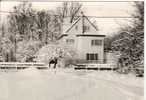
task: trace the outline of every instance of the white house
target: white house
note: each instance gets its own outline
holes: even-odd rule
[[[78,55],[77,59],[79,59],[83,61],[92,62],[90,61],[94,62],[103,63],[104,59],[104,41],[105,35],[100,34],[98,33],[98,29],[88,18],[88,17],[83,14],[82,15],[81,17],[80,17],[70,25],[69,22],[65,22],[63,26],[63,33],[61,37],[60,38],[61,43],[65,43],[64,44],[73,48],[77,51]]]

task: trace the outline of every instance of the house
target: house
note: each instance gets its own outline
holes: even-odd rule
[[[73,48],[77,51],[78,55],[77,59],[81,60],[79,61],[90,62],[103,63],[104,61],[104,41],[105,35],[99,34],[98,32],[98,28],[89,20],[87,16],[85,16],[82,12],[82,16],[81,16],[75,21],[71,24],[64,22],[63,27],[63,33],[60,38],[61,43],[63,43],[68,46]]]

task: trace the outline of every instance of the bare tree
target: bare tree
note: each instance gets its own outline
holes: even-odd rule
[[[63,21],[63,19],[67,17],[70,17],[70,23],[71,23],[75,20],[81,9],[82,6],[83,5],[77,2],[64,2],[62,5],[62,7],[58,7],[58,11],[57,11],[60,16],[62,23]]]

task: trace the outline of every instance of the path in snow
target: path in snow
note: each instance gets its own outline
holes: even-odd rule
[[[137,78],[131,76],[121,75],[118,74],[113,72],[109,72],[85,71],[75,71],[66,69],[62,70],[63,69],[58,69],[57,71],[53,70],[38,70],[34,68],[30,68],[16,72],[0,73],[0,100],[143,100],[144,95],[143,90],[143,79]]]

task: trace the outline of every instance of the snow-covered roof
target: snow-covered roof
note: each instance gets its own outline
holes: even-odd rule
[[[75,21],[71,24],[69,25],[66,21],[64,25],[67,25],[67,27],[65,28],[63,28],[63,32],[62,35],[57,39],[60,39],[65,36],[68,36],[69,34],[73,34],[77,36],[77,37],[81,36],[85,36],[88,37],[86,36],[93,37],[104,37],[106,36],[102,34],[98,34],[98,30],[97,26],[96,26],[89,20],[87,16],[85,16],[82,12],[82,16],[80,16],[80,17],[75,20],[77,21]],[[84,26],[90,26],[90,31],[88,32],[84,31]],[[76,25],[77,27],[78,25],[78,31],[81,31],[79,32],[73,31]],[[66,26],[62,26],[64,27]],[[74,34],[75,33],[77,34]]]
[[[82,36],[95,37],[105,37],[105,35],[100,35],[96,34],[98,35],[92,34],[79,34],[75,36],[78,36],[76,37]]]
[[[80,24],[82,24],[80,28],[80,31],[81,29],[83,34],[85,29],[83,27],[87,25],[93,27],[92,30],[95,30],[97,33],[98,29],[97,26],[96,26],[89,20],[87,16],[85,16],[82,12],[82,16],[81,16],[75,21],[74,21],[68,29],[66,29],[65,33],[68,33],[77,23],[78,25],[80,21]]]

